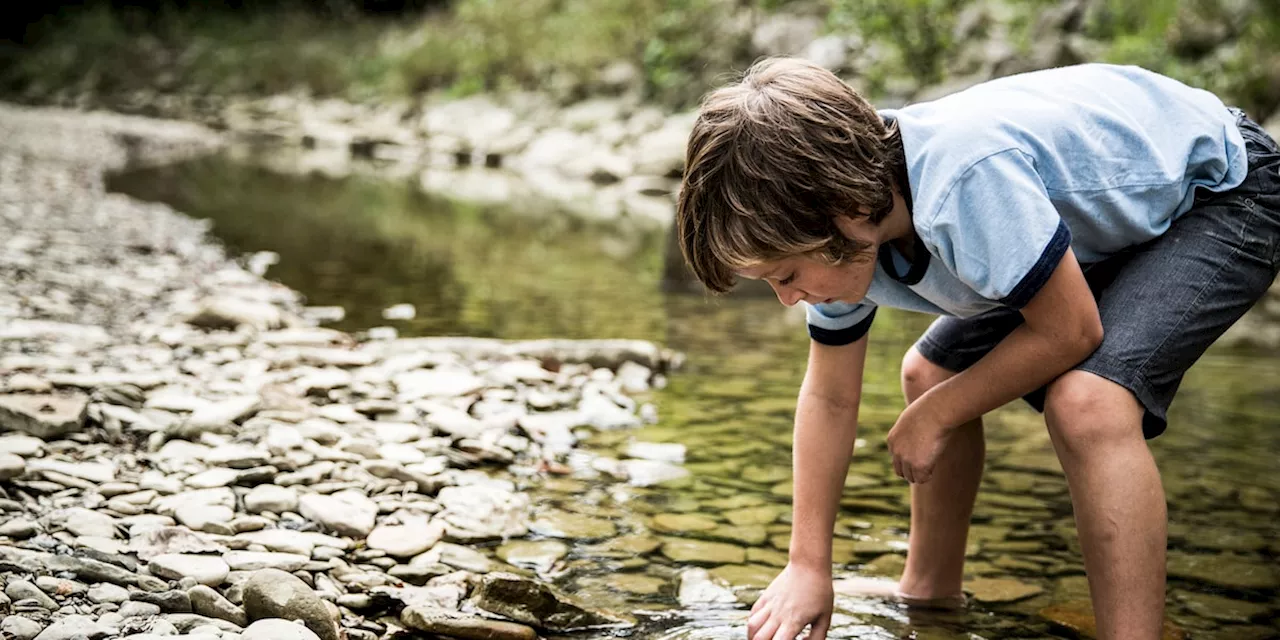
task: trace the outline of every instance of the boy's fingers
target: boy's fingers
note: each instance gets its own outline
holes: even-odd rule
[[[899,457],[895,455],[892,459],[892,462],[895,474],[899,477],[905,479],[902,467],[902,463]]]
[[[772,640],[796,640],[796,636],[799,635],[802,626],[790,621],[780,626],[777,632],[772,636]]]
[[[768,620],[764,622],[763,627],[759,628],[753,635],[749,636],[749,640],[772,640],[780,624],[779,616],[770,616]]]
[[[825,640],[832,620],[832,614],[829,612],[820,616],[813,624],[807,640]]]

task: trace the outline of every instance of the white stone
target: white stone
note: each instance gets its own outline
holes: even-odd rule
[[[296,571],[304,567],[310,560],[309,556],[296,554],[273,552],[232,551],[223,555],[223,559],[230,568],[235,571],[255,571],[263,569],[277,569],[288,572]]]
[[[686,477],[690,474],[687,469],[666,462],[646,460],[625,460],[620,463],[624,470],[629,483],[633,486],[651,486]]]
[[[308,494],[301,496],[299,500],[299,510],[304,517],[342,535],[360,538],[366,537],[372,530],[378,510],[376,505],[364,495],[356,491],[343,491],[332,495]]]
[[[148,568],[153,575],[170,580],[179,580],[189,577],[201,584],[216,587],[226,580],[230,569],[229,565],[223,559],[216,556],[209,556],[186,554],[163,554],[151,559]]]
[[[486,382],[466,369],[432,369],[410,371],[396,375],[393,380],[400,401],[408,401],[424,398],[455,397],[473,394],[485,388]]]
[[[283,487],[271,484],[264,484],[254,488],[243,498],[246,511],[255,514],[266,512],[280,513],[297,511],[299,499],[296,490],[290,487]]]
[[[675,463],[684,463],[686,454],[686,446],[679,443],[664,443],[642,442],[637,441],[629,444],[626,451],[627,456],[639,459]]]
[[[366,543],[369,548],[381,550],[394,557],[403,558],[415,556],[428,550],[440,540],[445,532],[442,524],[431,522],[427,517],[407,517],[398,525],[380,525],[369,534]]]
[[[44,441],[33,436],[22,434],[8,434],[10,435],[0,436],[0,453],[6,453],[24,457],[29,457],[39,455],[44,449]]]
[[[678,599],[681,605],[686,606],[705,604],[737,604],[737,599],[732,590],[725,586],[716,583],[705,568],[685,569],[680,575],[680,584],[678,594]]]
[[[265,619],[254,622],[240,634],[240,640],[319,640],[318,636],[302,624],[276,618],[277,619]]]

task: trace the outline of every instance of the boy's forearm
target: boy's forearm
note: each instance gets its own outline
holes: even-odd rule
[[[1068,338],[1040,333],[1025,324],[1018,327],[989,353],[971,367],[929,390],[917,400],[915,409],[929,411],[940,424],[954,427],[978,418],[1008,402],[1032,392],[1066,372],[1089,356],[1097,346],[1097,342],[1084,338]]]
[[[793,563],[830,572],[832,558],[832,536],[839,499],[848,469],[856,436],[857,402],[856,393],[851,402],[834,403],[810,393],[802,391],[797,405],[793,453],[794,482],[792,534],[790,548],[790,559]]]

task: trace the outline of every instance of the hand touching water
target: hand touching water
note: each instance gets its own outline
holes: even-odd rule
[[[748,621],[747,640],[794,640],[809,624],[813,625],[808,640],[825,640],[833,612],[834,595],[830,570],[808,568],[794,564],[788,564],[781,574],[777,576],[752,608]]]

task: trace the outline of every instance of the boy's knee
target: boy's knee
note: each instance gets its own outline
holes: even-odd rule
[[[904,394],[908,402],[912,402],[933,387],[948,379],[956,374],[931,362],[918,352],[917,348],[913,347],[908,350],[903,359],[901,373],[901,381]]]
[[[1094,374],[1082,371],[1070,371],[1048,385],[1045,401],[1045,418],[1052,437],[1059,447],[1059,454],[1080,455],[1100,448],[1104,449],[1121,444],[1128,440],[1142,441],[1141,406],[1130,392],[1122,386]]]

